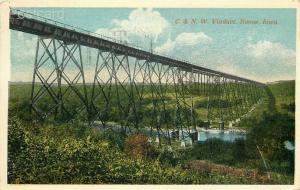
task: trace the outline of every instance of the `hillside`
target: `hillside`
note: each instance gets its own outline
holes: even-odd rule
[[[294,152],[284,148],[283,143],[287,140],[294,144],[294,112],[295,98],[294,94],[295,90],[294,81],[289,81],[269,84],[269,95],[273,96],[276,109],[272,110],[267,109],[270,103],[267,92],[264,100],[250,117],[240,124],[250,129],[246,140],[241,140],[234,142],[225,142],[215,139],[199,143],[188,149],[182,149],[175,143],[171,146],[161,147],[149,142],[146,137],[140,134],[126,135],[110,130],[102,131],[95,127],[91,128],[78,121],[66,124],[44,123],[32,122],[24,119],[28,118],[28,104],[30,85],[11,85],[9,106],[8,177],[9,183],[66,183],[87,184],[91,183],[120,184],[245,184],[292,184],[294,179]],[[257,148],[258,146],[267,159],[267,169],[264,165]],[[267,172],[272,177],[267,179]]]

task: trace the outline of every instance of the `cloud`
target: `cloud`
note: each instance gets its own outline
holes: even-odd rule
[[[194,33],[184,33],[186,32],[179,34],[175,39],[173,42],[170,38],[165,42],[165,43],[155,49],[155,51],[160,52],[158,53],[168,54],[174,50],[176,48],[191,48],[191,46],[195,46],[201,44],[208,44],[212,42],[212,38],[202,32]]]
[[[156,48],[155,49],[156,52],[160,53],[167,54],[173,50],[176,44],[176,41],[175,43],[176,39],[175,41],[171,41],[171,40],[169,37],[168,39],[165,43],[160,46]]]
[[[246,47],[246,54],[251,57],[254,58],[259,61],[264,61],[271,62],[274,64],[278,64],[295,65],[296,59],[296,55],[294,50],[290,49],[279,43],[267,41],[258,41],[257,43],[253,44],[248,44]]]
[[[127,19],[120,20],[115,18],[112,22],[112,27],[108,28],[100,28],[95,32],[97,33],[112,37],[114,37],[118,38],[119,36],[117,35],[123,35],[122,38],[124,38],[128,39],[132,36],[143,38],[147,36],[156,40],[160,34],[161,34],[168,28],[169,24],[169,23],[165,18],[161,16],[159,12],[149,8],[147,9],[136,9],[132,11],[129,15]]]
[[[237,49],[225,49],[215,48],[215,43],[212,43],[213,39],[204,33],[201,32],[197,33],[183,33],[177,36],[173,42],[170,38],[162,45],[155,50],[161,53],[171,55],[191,61],[195,64],[208,68],[254,80],[265,82],[281,80],[291,80],[295,78],[295,62],[296,64],[295,56],[296,58],[295,51],[281,44],[263,40],[256,43],[249,44],[245,44],[245,48]]]
[[[274,72],[268,72],[268,70],[265,70],[261,72],[257,72],[253,66],[254,65],[250,65],[242,67],[239,65],[235,63],[224,63],[222,64],[217,64],[214,68],[219,71],[238,76],[248,79],[254,80],[262,82],[268,82],[282,80],[293,80],[295,76],[294,76],[289,72],[278,73]]]
[[[204,33],[203,32],[200,32],[196,33],[182,33],[179,35],[177,37],[175,41],[177,42],[175,43],[181,44],[187,46],[191,46],[196,45],[200,43],[207,44],[211,42],[212,40],[211,38]]]
[[[237,69],[236,65],[229,63],[222,63],[216,66],[216,67],[218,71],[224,72],[230,74],[237,74],[238,72],[238,67]]]
[[[296,55],[295,50],[289,48],[285,46],[280,43],[263,40],[253,43],[249,43],[245,46],[243,54],[245,59],[241,61],[245,62],[244,67],[247,63],[248,72],[251,72],[255,79],[266,82],[268,81],[287,80],[295,79],[296,74],[295,71],[296,59]]]

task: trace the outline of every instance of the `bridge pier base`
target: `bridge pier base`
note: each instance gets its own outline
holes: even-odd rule
[[[191,134],[192,143],[197,143],[198,141],[198,132],[196,131],[192,133]]]
[[[210,121],[204,121],[204,127],[206,130],[210,128]]]
[[[179,140],[179,130],[178,130],[171,132],[171,137],[176,140]]]
[[[219,124],[219,128],[220,130],[224,130],[224,121],[220,121]]]

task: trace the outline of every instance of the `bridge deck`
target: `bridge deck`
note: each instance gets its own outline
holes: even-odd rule
[[[255,83],[257,85],[264,86],[265,84],[252,80],[221,72],[202,67],[186,62],[179,60],[174,59],[164,56],[156,54],[140,49],[123,44],[108,40],[103,38],[88,34],[57,25],[47,22],[47,18],[42,21],[35,18],[31,18],[17,14],[11,13],[10,16],[10,29],[32,34],[40,36],[44,36],[53,37],[68,43],[72,43],[76,42],[88,47],[100,49],[106,51],[113,51],[118,54],[128,55],[143,60],[147,60],[151,62],[158,62],[167,65],[181,68],[183,70],[191,72],[200,73],[204,73],[208,75],[215,75],[238,81]]]

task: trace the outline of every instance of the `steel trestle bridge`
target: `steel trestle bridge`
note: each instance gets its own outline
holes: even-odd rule
[[[198,137],[193,136],[198,127],[207,127],[215,125],[223,129],[225,124],[232,123],[252,111],[265,93],[265,84],[255,81],[198,66],[188,62],[161,55],[110,39],[100,35],[17,10],[11,9],[10,20],[10,29],[38,36],[34,66],[30,105],[32,117],[42,120],[67,121],[79,119],[92,124],[100,121],[102,126],[107,126],[110,122],[128,129],[140,130],[147,127],[158,136],[159,142],[165,138],[169,144],[173,136],[177,136],[185,130],[193,139]],[[86,82],[85,70],[86,62],[82,57],[86,54],[94,68],[93,73],[93,83]],[[93,59],[91,55],[92,50],[95,54]],[[87,52],[83,54],[83,48],[86,48]]]

